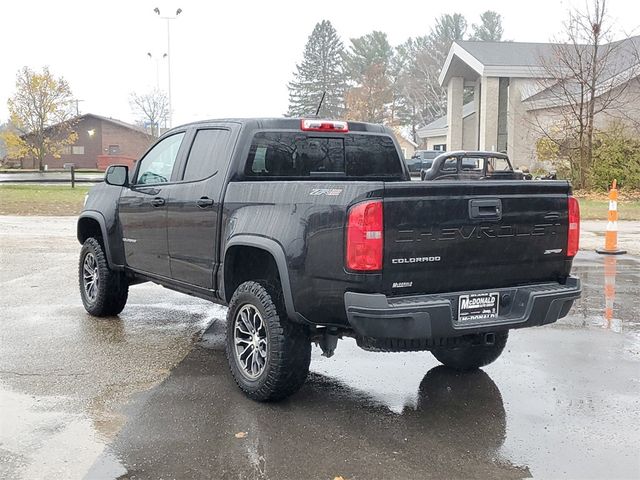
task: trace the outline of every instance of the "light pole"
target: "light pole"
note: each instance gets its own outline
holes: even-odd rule
[[[159,72],[159,65],[161,60],[167,58],[169,54],[165,53],[160,56],[154,56],[152,53],[148,52],[147,55],[151,60],[155,60],[156,66],[156,89],[160,91]]]
[[[170,36],[170,21],[176,19],[178,15],[182,14],[182,9],[178,8],[175,13],[175,16],[161,16],[160,10],[157,6],[154,11],[160,18],[166,20],[167,28],[167,50],[166,57],[167,55],[168,75],[168,95],[169,111],[168,118],[169,128],[172,124],[172,106],[171,83],[171,59]]]

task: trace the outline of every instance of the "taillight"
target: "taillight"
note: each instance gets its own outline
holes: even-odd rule
[[[379,199],[372,201],[366,201],[355,205],[349,210],[347,224],[346,265],[347,269],[354,271],[377,271],[382,269],[383,257],[383,204]]]
[[[575,197],[569,196],[568,199],[568,235],[566,255],[569,257],[573,257],[577,254],[579,247],[580,225],[580,214],[579,203]]]
[[[347,122],[343,121],[320,120],[314,119],[302,119],[301,122],[301,130],[306,131],[315,131],[328,132],[347,133],[348,131],[348,126]]]

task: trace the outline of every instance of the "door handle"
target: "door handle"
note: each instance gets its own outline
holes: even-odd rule
[[[155,197],[151,202],[152,206],[157,207],[159,207],[165,205],[165,199],[161,197]]]
[[[210,198],[206,197],[200,197],[202,198],[198,199],[196,203],[197,203],[198,207],[203,208],[213,206],[214,202],[214,200]]]
[[[502,217],[502,203],[500,199],[471,199],[469,202],[469,217],[472,219],[496,219],[500,220]]]

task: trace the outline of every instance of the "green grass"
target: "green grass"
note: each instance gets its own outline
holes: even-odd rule
[[[591,220],[607,220],[608,208],[609,205],[608,200],[602,200],[579,198],[581,218]],[[620,220],[640,220],[640,200],[630,200],[626,201],[618,201],[618,214]]]
[[[66,185],[0,185],[0,215],[77,215],[82,209],[85,195],[90,187],[84,186],[77,186],[73,189]]]
[[[0,185],[0,215],[77,215],[82,209],[85,194],[90,187],[80,185],[73,189],[69,186],[57,185]],[[604,199],[596,199],[580,198],[581,218],[592,220],[607,220],[608,201]],[[620,220],[640,220],[640,200],[631,200],[619,201],[618,206]]]

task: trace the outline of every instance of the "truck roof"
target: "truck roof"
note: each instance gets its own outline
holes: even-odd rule
[[[243,125],[253,129],[282,129],[293,130],[300,129],[301,120],[306,119],[315,119],[311,116],[306,118],[297,117],[291,118],[276,117],[268,118],[225,118],[201,120],[185,124],[173,128],[168,132],[181,128],[197,126],[203,126],[224,123],[234,123]],[[348,121],[349,132],[359,132],[384,133],[389,134],[393,132],[383,125],[363,122],[358,122]]]

